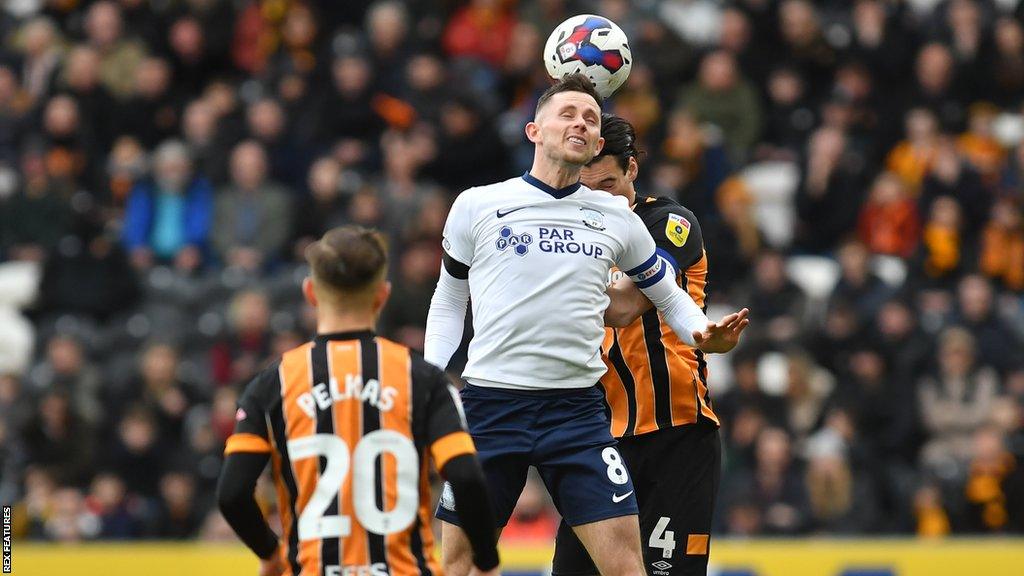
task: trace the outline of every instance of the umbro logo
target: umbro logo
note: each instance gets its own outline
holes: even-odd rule
[[[524,256],[528,253],[529,245],[533,243],[533,239],[532,234],[526,232],[519,234],[515,234],[510,226],[503,226],[499,231],[499,237],[495,242],[496,248],[500,251],[504,251],[511,247],[515,254],[519,256]]]
[[[672,564],[663,560],[651,563],[651,566],[659,570],[663,571],[667,570],[672,567]]]
[[[634,492],[632,491],[627,492],[627,493],[620,495],[613,493],[612,498],[613,503],[618,503],[624,500]]]
[[[529,206],[523,206],[503,211],[500,209],[497,210],[496,213],[497,218],[502,218],[512,213],[523,209],[531,207]]]

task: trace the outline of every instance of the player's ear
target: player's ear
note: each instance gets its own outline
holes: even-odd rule
[[[597,141],[597,144],[595,150],[595,157],[600,154],[601,150],[602,150],[605,143],[605,139],[603,137],[599,137]]]
[[[379,286],[375,295],[374,302],[374,312],[379,313],[384,307],[391,294],[392,286],[389,281],[384,281]]]
[[[628,163],[625,174],[626,180],[629,182],[634,182],[638,174],[638,163],[634,157],[630,157],[628,160]]]
[[[528,139],[532,143],[538,143],[541,139],[540,135],[541,131],[539,126],[536,122],[532,121],[526,124],[525,129],[525,133]]]
[[[318,304],[314,288],[312,277],[308,276],[303,280],[302,287],[302,291],[305,301],[315,308]]]

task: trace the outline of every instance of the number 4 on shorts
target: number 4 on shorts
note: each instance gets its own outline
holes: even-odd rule
[[[675,547],[674,532],[666,529],[670,521],[670,517],[660,517],[649,539],[648,543],[649,547],[662,549],[663,558],[671,558]]]

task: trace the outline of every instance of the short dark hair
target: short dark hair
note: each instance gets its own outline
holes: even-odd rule
[[[603,113],[601,119],[601,135],[604,139],[604,145],[600,153],[593,159],[591,163],[598,161],[603,157],[613,157],[624,172],[627,170],[630,158],[638,159],[644,153],[637,148],[635,129],[627,120],[610,113]]]
[[[359,226],[347,225],[330,230],[319,240],[310,244],[305,251],[305,258],[311,267],[314,278],[324,284],[327,288],[344,293],[360,292],[384,277],[387,264],[387,252],[386,241],[380,232]]]
[[[579,92],[584,93],[592,97],[600,108],[603,103],[603,99],[596,90],[591,80],[585,75],[581,73],[573,73],[565,76],[550,87],[540,96],[535,109],[535,116],[547,103],[555,94],[563,92]]]

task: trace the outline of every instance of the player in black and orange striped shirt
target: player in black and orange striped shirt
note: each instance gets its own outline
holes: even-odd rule
[[[639,508],[645,568],[650,576],[706,575],[710,529],[720,470],[719,420],[713,411],[704,352],[683,343],[644,296],[627,282],[618,282],[613,273],[610,306],[606,314],[607,325],[621,327],[608,329],[601,351],[608,370],[601,380],[609,410],[612,432],[619,440],[619,450],[632,476]],[[602,135],[606,142],[599,156],[581,172],[584,185],[625,197],[647,226],[657,246],[657,252],[675,272],[677,281],[700,307],[705,308],[705,289],[708,266],[700,227],[693,213],[672,199],[638,196],[633,185],[638,169],[634,130],[627,121],[607,113],[602,116]],[[553,576],[592,576],[598,572],[571,530],[563,524],[557,538]],[[729,339],[734,346],[748,323],[746,309],[731,318]]]
[[[317,310],[317,337],[311,342],[283,354],[282,359],[250,382],[239,402],[235,433],[228,439],[223,473],[217,491],[222,513],[244,542],[261,558],[261,576],[403,576],[443,574],[433,554],[428,459],[452,485],[462,524],[474,549],[474,574],[498,575],[494,521],[473,442],[465,431],[457,394],[443,373],[404,346],[376,336],[372,330],[391,289],[385,280],[386,248],[378,233],[354,226],[334,229],[306,251],[313,272],[302,287],[306,298]],[[269,459],[272,464],[283,531],[280,540],[268,527],[253,498],[254,485]]]

